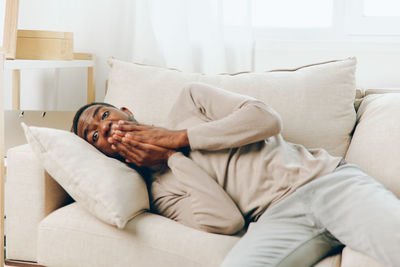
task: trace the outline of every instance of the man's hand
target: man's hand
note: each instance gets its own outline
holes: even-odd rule
[[[125,121],[119,121],[118,124],[113,125],[114,134],[126,140],[129,140],[153,145],[170,149],[176,149],[189,146],[189,142],[186,130],[175,131],[166,129],[161,127],[157,127],[141,124],[135,122]]]
[[[153,145],[137,142],[133,140],[130,140],[126,142],[122,142],[111,138],[110,137],[108,141],[112,143],[112,148],[118,152],[120,156],[124,158],[127,163],[132,163],[140,167],[144,166],[149,167],[168,161],[169,157],[176,152],[176,151]]]

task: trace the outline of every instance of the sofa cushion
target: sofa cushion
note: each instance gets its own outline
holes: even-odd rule
[[[344,156],[350,140],[350,134],[354,126],[356,116],[354,107],[355,93],[355,76],[356,58],[311,65],[292,70],[286,70],[258,73],[244,73],[232,75],[204,75],[197,73],[186,73],[175,70],[129,63],[111,59],[110,64],[112,68],[109,76],[108,91],[105,97],[105,101],[120,107],[125,106],[132,110],[138,120],[144,123],[162,124],[167,118],[169,111],[183,87],[186,83],[196,81],[206,83],[239,93],[246,94],[259,99],[271,106],[281,115],[283,122],[283,135],[288,141],[302,144],[309,148],[322,147],[332,154],[338,156]]]
[[[340,253],[335,255],[329,256],[327,257],[315,265],[313,266],[316,267],[341,267],[341,255]]]
[[[342,260],[341,267],[358,267],[362,266],[363,267],[384,267],[384,265],[373,259],[367,256],[348,247],[345,247],[342,253]]]
[[[84,140],[71,132],[47,128],[35,127],[29,127],[23,124],[26,137],[33,151],[39,159],[42,165],[48,172],[80,205],[105,222],[123,228],[128,221],[145,210],[149,208],[149,203],[146,185],[141,176],[132,169],[123,163],[115,159],[106,156]]]
[[[225,256],[237,241],[239,237],[211,234],[193,229],[161,216],[145,212],[128,222],[125,229],[121,230],[102,223],[74,203],[55,211],[43,220],[39,226],[38,251],[38,263],[46,266],[85,267],[89,266],[104,267],[114,266],[123,267],[130,266],[153,267],[174,267],[178,266],[187,267],[218,267]]]
[[[361,167],[365,172],[382,183],[390,190],[400,197],[400,166],[399,162],[400,156],[400,125],[399,121],[400,115],[400,94],[393,93],[389,94],[370,95],[366,96],[361,104],[357,114],[358,123],[345,159],[349,162],[354,163]]]

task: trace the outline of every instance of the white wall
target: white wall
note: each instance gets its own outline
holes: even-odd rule
[[[27,29],[69,31],[74,32],[74,41],[75,51],[93,53],[97,55],[96,72],[96,100],[100,101],[104,98],[105,83],[109,70],[105,60],[111,55],[123,60],[131,61],[134,42],[139,39],[134,40],[135,20],[135,0],[20,0],[19,19],[19,29]],[[350,40],[341,42],[335,41],[316,42],[312,41],[285,41],[257,40],[255,47],[254,70],[259,71],[271,69],[295,67],[315,62],[352,56],[358,56],[357,81],[358,87],[366,88],[381,87],[400,87],[400,41],[390,43],[354,42]],[[21,108],[27,110],[50,110],[55,108],[53,70],[40,71],[34,70],[22,71],[22,86]],[[57,101],[59,110],[75,110],[86,102],[86,70],[69,69],[61,71],[59,95]],[[6,110],[11,108],[11,73],[6,73],[6,83],[4,97]],[[144,38],[146,33],[140,32],[139,38]]]
[[[254,67],[255,71],[266,71],[264,70],[295,68],[303,65],[348,57],[353,56],[357,57],[356,84],[358,88],[368,89],[375,88],[383,89],[386,88],[400,88],[400,42],[387,42],[383,43],[367,41],[363,42],[357,41],[358,42],[346,41],[341,42],[335,41],[276,41],[266,40],[256,42]]]
[[[20,0],[18,29],[46,30],[74,32],[74,52],[81,52],[94,53],[97,59],[96,66],[96,100],[101,101],[104,97],[105,83],[109,70],[106,60],[110,55],[123,60],[132,60],[132,51],[134,23],[134,1],[127,0]],[[54,84],[53,74],[55,70],[27,70],[21,72],[21,109],[30,110],[54,109],[55,105],[53,90]],[[86,103],[86,69],[63,69],[60,76],[60,87],[58,99],[58,110],[73,110]],[[11,109],[11,74],[9,71],[6,75],[6,83],[4,95],[6,109]]]

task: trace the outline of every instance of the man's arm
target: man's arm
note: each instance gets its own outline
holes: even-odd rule
[[[127,146],[119,141],[113,143],[114,149],[128,162],[134,163],[138,166],[146,166],[150,167],[158,163],[167,162],[170,169],[158,177],[158,179],[152,183],[152,207],[161,214],[188,226],[209,232],[223,234],[233,234],[241,230],[244,225],[244,218],[235,203],[223,189],[212,177],[189,158],[185,157],[182,153],[149,144],[137,143]]]
[[[208,85],[199,83],[191,83],[183,89],[174,108],[171,113],[178,114],[181,112],[194,112],[206,122],[189,128],[178,131],[174,131],[163,128],[121,121],[119,125],[115,125],[115,129],[117,133],[116,138],[124,136],[126,141],[132,140],[156,145],[171,149],[175,149],[190,145],[191,149],[216,150],[237,147],[263,140],[280,133],[281,129],[281,120],[279,115],[272,109],[260,101],[248,96],[234,93]]]
[[[122,120],[112,126],[114,131],[112,137],[109,141],[111,143],[114,141],[122,142],[130,146],[132,142],[140,142],[150,144],[169,149],[177,149],[190,146],[187,134],[187,130],[170,130],[165,128],[152,126],[130,121],[122,121]]]
[[[197,229],[213,233],[224,234],[234,234],[239,231],[244,227],[244,219],[241,213],[233,201],[216,181],[210,177],[207,173],[191,160],[178,152],[169,157],[168,161],[168,165],[171,170],[164,174],[152,184],[152,204],[154,209],[162,215],[166,216],[183,224]]]
[[[205,84],[197,83],[193,83],[186,87],[182,94],[193,108],[203,116],[208,119],[207,123],[197,125],[187,129],[187,133],[191,149],[216,150],[237,147],[260,141],[280,133],[282,126],[280,116],[274,110],[255,98],[235,93]]]
[[[123,143],[115,139],[112,142],[112,149],[118,152],[119,156],[123,158],[127,163],[132,163],[139,167],[150,167],[167,162],[170,156],[177,151],[145,143],[141,143],[134,140],[129,140],[129,143]]]

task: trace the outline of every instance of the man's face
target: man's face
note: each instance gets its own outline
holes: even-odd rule
[[[83,138],[102,152],[108,156],[116,156],[119,154],[114,150],[112,149],[110,144],[107,139],[112,136],[112,125],[117,124],[119,120],[127,120],[134,121],[132,114],[127,108],[121,108],[121,110],[116,108],[99,105],[93,105],[86,109],[81,115],[78,122],[77,132],[79,137]]]

